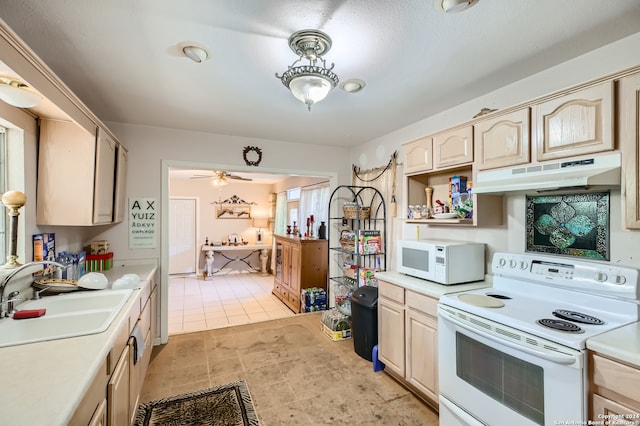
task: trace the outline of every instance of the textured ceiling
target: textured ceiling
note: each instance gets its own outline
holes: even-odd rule
[[[640,0],[527,0],[482,0],[464,13],[446,15],[434,9],[433,0],[355,0],[349,1],[319,0],[88,0],[2,0],[0,16],[102,120],[295,142],[351,146],[374,139],[450,107],[611,42],[640,31]],[[359,93],[349,94],[337,88],[309,112],[275,77],[296,59],[286,43],[290,34],[301,29],[321,29],[333,38],[333,46],[326,56],[341,80],[356,78],[366,80],[367,87]],[[176,44],[193,40],[206,45],[213,56],[200,65],[180,55]]]

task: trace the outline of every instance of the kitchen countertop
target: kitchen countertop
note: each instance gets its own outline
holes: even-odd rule
[[[15,346],[0,348],[0,363],[3,367],[2,376],[3,390],[0,399],[0,414],[3,424],[22,425],[66,425],[74,414],[81,400],[106,357],[123,327],[127,324],[129,314],[141,290],[150,284],[150,280],[158,267],[153,261],[135,261],[131,262],[115,262],[112,269],[104,272],[110,283],[127,273],[137,274],[141,280],[141,289],[135,290],[106,331],[97,334]]]
[[[640,367],[640,322],[636,322],[601,334],[588,339],[586,343],[587,348],[606,356]]]
[[[444,294],[453,293],[483,288],[492,287],[492,276],[486,275],[485,280],[470,283],[451,285],[444,285],[434,282],[413,277],[393,271],[385,272],[376,273],[377,278],[413,291],[438,299]]]

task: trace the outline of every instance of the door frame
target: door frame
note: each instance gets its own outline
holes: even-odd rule
[[[160,217],[161,227],[160,270],[160,275],[159,326],[160,336],[154,340],[154,345],[165,344],[168,342],[168,274],[162,265],[168,265],[169,250],[168,245],[168,215],[169,209],[168,205],[169,193],[169,170],[172,168],[208,170],[224,170],[240,172],[256,172],[255,168],[248,166],[191,162],[174,160],[161,160],[161,213]],[[330,187],[335,188],[338,184],[338,172],[334,171],[291,169],[278,169],[274,168],[260,167],[260,173],[287,174],[301,176],[325,176],[329,179]]]

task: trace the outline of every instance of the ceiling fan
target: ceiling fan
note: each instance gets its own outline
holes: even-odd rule
[[[230,174],[224,171],[220,170],[214,170],[212,175],[208,175],[210,174],[204,175],[195,175],[190,178],[191,179],[213,178],[213,185],[224,185],[228,184],[228,179],[231,179],[245,181],[252,181],[253,179]]]

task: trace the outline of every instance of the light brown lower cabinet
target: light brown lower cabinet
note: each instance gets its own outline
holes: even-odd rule
[[[107,401],[105,397],[98,405],[88,425],[89,426],[107,426]]]
[[[380,280],[378,284],[379,291],[378,306],[378,357],[385,365],[385,371],[404,384],[415,393],[437,409],[438,403],[437,311],[437,299],[418,293],[384,281]]]
[[[590,420],[597,421],[608,421],[608,424],[640,425],[640,388],[638,384],[640,380],[640,368],[606,357],[594,352],[589,352],[589,371],[591,387],[591,398]]]
[[[68,425],[75,426],[107,426],[116,426],[133,425],[135,418],[140,395],[150,360],[156,328],[157,300],[158,291],[155,280],[151,285],[141,291],[129,314],[129,318],[116,338],[114,344]],[[135,340],[130,336],[136,324],[141,328],[145,344],[145,350],[138,362],[134,362],[134,350]]]

